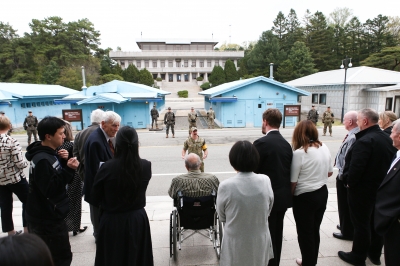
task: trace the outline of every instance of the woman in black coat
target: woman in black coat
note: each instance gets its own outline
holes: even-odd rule
[[[378,123],[380,128],[386,133],[390,136],[393,126],[393,122],[397,120],[397,117],[395,113],[391,111],[385,111],[381,113],[380,112]]]
[[[139,145],[137,132],[133,127],[125,126],[120,129],[116,136],[116,141],[115,154],[114,158],[104,163],[99,170],[96,176],[92,191],[96,205],[100,207],[101,213],[98,233],[95,265],[153,265],[153,261],[152,246],[149,221],[146,212],[144,208],[146,204],[146,190],[151,177],[151,162],[140,158],[138,149]]]

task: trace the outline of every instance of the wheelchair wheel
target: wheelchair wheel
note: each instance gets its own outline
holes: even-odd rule
[[[214,248],[216,252],[217,258],[220,259],[221,247],[223,235],[223,227],[218,215],[216,213],[216,216],[214,226]]]
[[[175,262],[177,258],[177,212],[175,209],[173,212],[173,228],[172,232],[173,236],[172,239],[173,243],[173,258]]]
[[[170,233],[169,236],[169,242],[170,254],[170,258],[171,258],[173,254],[172,250],[173,238],[173,229],[172,225],[173,221],[173,213],[171,213],[170,216],[170,226],[169,230],[170,228],[169,233]]]

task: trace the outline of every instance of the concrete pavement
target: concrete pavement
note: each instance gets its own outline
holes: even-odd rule
[[[150,221],[154,259],[154,264],[158,266],[177,265],[219,265],[215,252],[212,246],[212,242],[200,235],[196,235],[189,238],[183,243],[182,250],[178,251],[178,260],[175,264],[169,257],[169,219],[172,208],[172,200],[167,196],[148,196],[146,210]],[[327,208],[321,226],[321,241],[319,253],[318,265],[329,266],[342,266],[349,265],[338,258],[337,253],[339,250],[350,251],[352,242],[348,241],[339,240],[332,237],[332,233],[337,231],[336,227],[338,221],[336,189],[330,187]],[[92,227],[90,222],[89,207],[87,203],[83,201],[82,220],[82,225],[89,227],[87,231],[76,236],[70,235],[70,241],[73,253],[72,266],[85,266],[94,264],[95,252],[96,248],[92,234]],[[284,238],[282,250],[281,266],[296,266],[295,259],[302,257],[298,245],[295,223],[291,208],[286,213],[283,237]],[[21,204],[17,199],[14,203],[14,210],[13,214],[16,231],[22,229],[21,209]],[[368,259],[366,265],[373,265]],[[384,259],[382,254],[381,261],[384,266]],[[7,236],[1,232],[0,237]]]

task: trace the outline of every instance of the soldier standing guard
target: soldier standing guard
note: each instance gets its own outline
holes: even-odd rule
[[[195,111],[194,112],[194,107],[191,107],[191,111],[188,114],[189,130],[189,138],[191,134],[191,128],[193,127],[197,127],[196,121],[197,117],[197,115]]]
[[[158,120],[159,114],[159,113],[157,109],[156,110],[156,105],[153,105],[153,108],[150,113],[151,114],[152,122],[152,130],[153,128],[154,122],[156,125],[156,129],[158,129],[157,118]]]
[[[327,127],[329,127],[329,132],[331,137],[332,135],[332,125],[334,122],[334,115],[331,111],[330,106],[328,106],[326,111],[324,113],[322,119],[323,124],[324,122],[323,135],[324,136],[326,136]]]
[[[312,104],[312,108],[309,112],[307,118],[307,120],[310,120],[316,125],[318,121],[319,114],[317,110],[315,110],[315,106],[313,105]]]
[[[208,123],[208,127],[210,130],[211,126],[213,130],[214,129],[214,125],[215,113],[212,108],[211,105],[208,112],[207,111]]]
[[[191,131],[191,136],[184,142],[184,146],[182,152],[182,159],[185,159],[186,152],[187,150],[188,154],[193,153],[197,154],[200,157],[201,161],[201,166],[200,168],[201,172],[204,172],[204,164],[203,160],[207,158],[208,154],[207,146],[204,139],[198,136],[197,133],[197,128],[192,126]]]
[[[175,120],[175,116],[173,112],[171,112],[171,107],[168,107],[168,111],[165,113],[164,118],[164,123],[166,126],[166,138],[168,138],[169,132],[169,128],[171,127],[172,136],[174,139],[174,130]]]
[[[31,139],[33,133],[34,136],[34,140],[36,141],[38,140],[37,133],[37,129],[38,121],[36,116],[33,116],[32,111],[30,110],[28,111],[28,115],[25,119],[23,125],[24,129],[27,131],[28,139],[28,145],[32,144],[31,143]]]

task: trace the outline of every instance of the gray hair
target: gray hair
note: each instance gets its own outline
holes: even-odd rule
[[[373,109],[369,108],[366,108],[359,111],[359,113],[360,113],[372,123],[374,124],[378,123],[379,117],[378,113]]]
[[[191,153],[185,156],[185,166],[190,170],[196,170],[200,169],[201,164],[201,160],[199,156],[197,154]]]
[[[106,122],[107,123],[113,123],[117,122],[120,123],[121,121],[121,117],[115,112],[111,111],[108,111],[104,112],[104,113],[102,121]]]
[[[97,110],[92,111],[91,116],[91,123],[101,123],[102,119],[103,121],[104,111],[100,109],[95,109]]]
[[[393,124],[393,129],[391,130],[395,130],[397,134],[400,133],[400,119],[398,119],[394,121]]]

